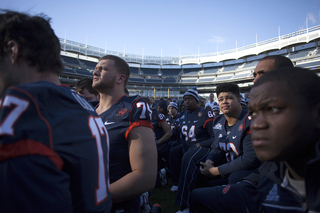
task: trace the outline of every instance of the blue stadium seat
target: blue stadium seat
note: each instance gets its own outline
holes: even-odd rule
[[[69,65],[78,66],[80,66],[80,64],[78,60],[78,59],[70,57],[65,56],[61,56],[61,57],[63,61],[64,62]]]
[[[163,72],[162,76],[178,76],[180,74],[181,70],[182,69],[161,69],[162,74]]]
[[[83,69],[76,69],[74,70],[77,74],[89,76],[93,76],[94,75],[87,70]]]

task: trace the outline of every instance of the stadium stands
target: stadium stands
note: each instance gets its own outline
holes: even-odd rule
[[[241,64],[235,64],[237,65],[232,65],[224,66],[222,73],[223,72],[233,71],[237,70],[240,65],[243,65]]]
[[[87,70],[83,69],[75,69],[75,71],[74,69],[75,73],[82,75],[91,76],[93,76],[93,74]]]
[[[183,76],[198,75],[198,72],[202,69],[200,68],[183,68],[183,72],[182,76]]]
[[[96,62],[88,61],[80,59],[79,60],[80,62],[84,64],[86,64],[84,65],[90,69],[94,70],[97,63]]]
[[[158,73],[159,69],[155,69],[145,68],[141,68],[141,72],[142,71],[144,75],[148,76],[149,75],[158,75]]]
[[[131,82],[137,82],[144,83],[145,81],[145,79],[140,77],[136,77],[130,76],[128,81]]]
[[[181,78],[181,83],[197,83],[195,82],[199,79],[197,78]]]
[[[216,67],[212,68],[206,68],[202,69],[204,70],[203,74],[213,74],[218,72],[222,67]]]
[[[66,73],[72,74],[76,74],[73,70],[73,68],[65,66],[65,68],[63,72]]]
[[[93,70],[96,64],[94,61],[106,54],[113,54],[121,57],[129,62],[131,75],[129,79],[128,88],[144,91],[145,90],[153,94],[153,89],[160,90],[166,89],[184,91],[192,85],[198,87],[199,93],[204,92],[213,92],[216,84],[231,81],[243,86],[240,88],[247,91],[251,88],[253,78],[252,73],[259,60],[268,55],[283,55],[288,57],[299,67],[314,69],[320,76],[320,52],[318,48],[320,45],[320,25],[308,29],[308,35],[299,33],[293,33],[280,37],[283,39],[276,38],[239,48],[237,52],[230,50],[209,54],[174,57],[165,57],[143,56],[135,54],[124,54],[114,51],[106,51],[100,48],[92,49],[82,49],[81,45],[77,45],[78,51],[73,48],[76,42],[60,39],[62,50],[61,58],[65,66],[63,73],[63,78],[66,83],[74,82],[84,77],[93,75],[87,70]],[[306,39],[309,35],[311,39]],[[86,55],[88,51],[90,54]]]
[[[162,83],[162,79],[160,78],[145,78],[146,82],[149,83]]]
[[[177,79],[172,77],[168,77],[163,79],[163,83],[177,83]]]
[[[138,75],[139,73],[139,68],[134,67],[130,67],[130,74],[132,75],[133,74]]]
[[[295,52],[291,52],[289,56],[290,59],[293,60],[306,57],[308,56],[311,51],[311,53],[313,52],[315,48],[311,48],[313,49],[308,49]]]
[[[79,61],[78,60],[78,59],[70,57],[65,56],[61,56],[62,60],[66,63],[64,64],[71,65],[79,67],[81,66]]]
[[[226,75],[222,75],[216,76],[218,77],[214,80],[217,81],[225,81],[230,80],[233,76],[233,74],[230,74]]]
[[[198,83],[208,82],[209,83],[213,81],[214,81],[215,77],[200,77]]]
[[[251,68],[255,68],[259,61],[260,60],[255,60],[257,61],[252,61],[245,63],[243,67],[241,68],[244,69]]]
[[[163,74],[163,76],[178,76],[180,74],[181,70],[182,69],[161,69],[161,71]]]
[[[313,61],[309,62],[300,64],[297,64],[296,67],[308,68],[311,69],[316,67],[320,67],[320,61]]]
[[[249,70],[241,72],[239,72],[235,73],[235,74],[232,79],[236,79],[245,78],[249,76],[252,72]]]

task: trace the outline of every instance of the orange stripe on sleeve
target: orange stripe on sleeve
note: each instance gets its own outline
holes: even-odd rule
[[[163,120],[158,123],[159,128],[162,122],[163,123],[165,121],[166,121],[166,119]]]
[[[153,131],[153,127],[151,122],[149,121],[144,120],[141,120],[137,121],[130,125],[125,133],[125,140],[128,141],[128,136],[130,132],[134,127],[143,126],[151,128]]]
[[[212,118],[207,120],[206,120],[203,126],[204,129],[206,125],[206,124],[211,121],[214,121],[214,118]]]
[[[60,156],[47,146],[42,143],[29,139],[24,139],[26,140],[22,140],[9,144],[3,144],[0,148],[0,161],[2,161],[18,157],[25,156],[34,155],[38,155],[45,156],[52,160],[59,170],[62,170],[63,166],[63,161],[60,157]]]

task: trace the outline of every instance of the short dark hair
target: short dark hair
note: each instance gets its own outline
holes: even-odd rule
[[[119,57],[112,55],[106,55],[99,59],[99,61],[104,60],[112,60],[114,61],[114,65],[118,72],[125,75],[126,77],[125,82],[125,86],[126,86],[130,76],[130,70],[129,66],[126,61]]]
[[[276,69],[266,73],[260,78],[257,81],[254,85],[253,88],[269,82],[281,82],[285,86],[289,88],[296,94],[302,96],[311,108],[316,105],[320,103],[320,77],[314,72],[310,70],[296,67],[288,67]]]
[[[86,77],[82,79],[77,82],[75,89],[77,93],[83,94],[83,90],[86,89],[92,94],[97,95],[100,93],[92,87],[93,79],[90,77]]]
[[[37,68],[38,72],[52,72],[59,75],[64,68],[61,59],[60,53],[61,49],[59,40],[50,25],[50,18],[48,18],[43,14],[32,16],[22,13],[6,10],[0,10],[0,56],[1,58],[10,53],[10,50],[7,43],[11,40],[15,41],[19,47],[19,57],[23,58],[27,62],[29,66]]]
[[[233,93],[238,99],[240,96],[240,90],[238,85],[233,83],[222,83],[217,86],[216,90],[217,98],[221,92],[229,92]]]
[[[294,66],[291,60],[288,58],[284,56],[280,55],[270,55],[272,56],[267,56],[261,59],[260,61],[271,59],[275,60],[274,61],[274,67],[278,68],[289,67],[294,67]]]

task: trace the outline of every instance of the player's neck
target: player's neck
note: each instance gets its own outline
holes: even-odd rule
[[[52,72],[47,72],[41,73],[37,71],[36,67],[30,67],[26,65],[21,69],[20,76],[20,84],[29,83],[40,81],[47,81],[57,85],[60,85],[61,83],[58,75]]]
[[[96,110],[96,111],[99,115],[105,111],[107,110],[121,98],[124,94],[122,91],[122,93],[115,91],[114,93],[108,94],[104,93],[100,93],[100,103]]]
[[[242,110],[240,107],[238,110],[237,110],[233,113],[229,115],[225,114],[225,117],[228,123],[228,126],[233,126],[238,120],[241,114]]]
[[[316,156],[316,154],[315,145],[317,140],[316,139],[315,143],[309,143],[308,147],[305,148],[305,150],[301,150],[299,157],[297,154],[295,158],[288,160],[285,161],[285,165],[286,165],[292,178],[296,180],[303,180],[305,175],[305,170],[308,162]]]

